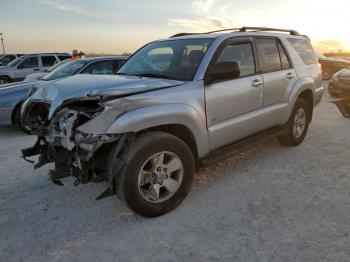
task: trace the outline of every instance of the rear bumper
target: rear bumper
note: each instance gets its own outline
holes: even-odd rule
[[[315,99],[314,104],[315,106],[319,104],[323,96],[325,89],[322,85],[321,87],[315,89]]]

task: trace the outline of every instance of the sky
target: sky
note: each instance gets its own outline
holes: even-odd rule
[[[312,40],[314,47],[321,52],[344,50],[350,50],[350,31],[348,27],[350,0],[344,0],[252,0],[237,1],[231,0],[87,0],[0,0],[0,31],[4,34],[6,53],[61,52],[71,52],[74,48],[89,53],[110,53],[117,54],[133,52],[148,42],[158,39],[166,38],[176,33],[183,32],[204,32],[217,29],[230,28],[245,26],[261,26],[294,29],[309,36]]]

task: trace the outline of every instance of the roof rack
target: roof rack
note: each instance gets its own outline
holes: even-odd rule
[[[179,37],[184,36],[192,35],[205,34],[209,34],[222,32],[229,31],[245,32],[249,31],[258,32],[260,31],[265,32],[269,31],[272,32],[283,32],[288,33],[291,35],[299,36],[300,35],[297,30],[279,29],[275,28],[255,27],[242,27],[240,28],[234,28],[217,30],[204,33],[182,33],[176,34],[170,37],[171,38]]]

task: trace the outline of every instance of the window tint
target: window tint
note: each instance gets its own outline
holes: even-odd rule
[[[114,68],[114,62],[112,61],[100,61],[102,62],[97,62],[89,66],[88,67],[84,72],[84,74],[111,74],[115,71]]]
[[[20,64],[21,69],[22,68],[34,68],[39,66],[38,59],[38,57],[30,57],[26,59]]]
[[[72,58],[70,57],[72,56],[63,55],[59,55],[58,57],[60,61],[68,59]]]
[[[270,72],[274,71],[281,70],[281,63],[278,49],[276,41],[272,39],[257,39],[256,41],[258,53],[261,65],[261,70],[264,72]]]
[[[43,67],[50,67],[55,64],[57,60],[56,59],[54,56],[43,56],[41,57],[42,61]]]
[[[125,75],[132,75],[145,76],[150,75],[150,77],[163,78],[167,78],[187,81],[192,80],[208,48],[213,40],[211,39],[177,39],[179,40],[160,41],[151,43],[141,49],[130,58],[121,68],[118,72],[118,74]]]
[[[304,63],[306,65],[317,64],[318,62],[316,55],[309,41],[305,39],[300,39],[290,38],[288,40],[292,46],[296,51]]]
[[[252,45],[249,43],[243,43],[245,44],[241,44],[231,45],[224,48],[224,49],[218,58],[219,59],[215,62],[217,63],[226,62],[232,62],[234,61],[238,63],[240,67],[241,73],[240,77],[241,76],[243,76],[255,74],[255,65],[253,52]]]
[[[291,65],[289,60],[283,47],[282,47],[281,43],[278,43],[278,48],[280,55],[281,62],[282,68],[283,69],[287,69],[291,68]]]

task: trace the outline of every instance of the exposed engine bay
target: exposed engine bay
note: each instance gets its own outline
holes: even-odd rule
[[[111,171],[117,167],[110,168],[109,158],[115,161],[116,157],[121,150],[129,135],[89,134],[82,132],[78,128],[97,116],[103,112],[104,108],[96,101],[85,101],[73,104],[64,108],[56,113],[50,121],[48,119],[48,109],[50,105],[44,102],[35,102],[30,104],[26,109],[23,116],[23,125],[30,127],[30,132],[38,136],[37,141],[33,147],[22,150],[22,155],[24,159],[34,164],[34,162],[26,158],[39,155],[39,160],[33,168],[37,169],[49,163],[54,163],[55,169],[49,172],[50,177],[53,182],[58,185],[63,185],[60,179],[71,176],[75,177],[75,185],[84,184],[91,182],[110,182],[110,186],[100,198],[108,196],[114,193]]]

